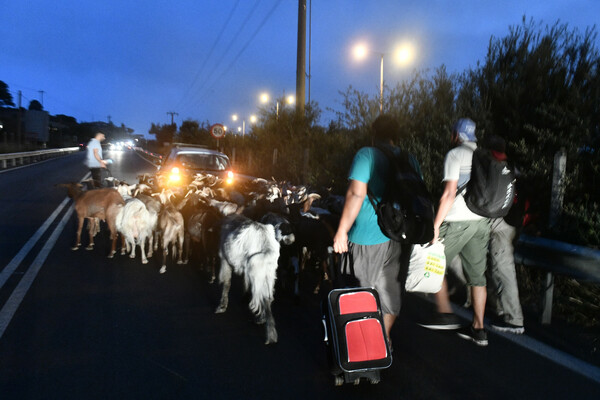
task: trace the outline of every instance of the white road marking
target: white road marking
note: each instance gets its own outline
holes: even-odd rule
[[[65,206],[69,200],[67,196],[58,207],[43,224],[6,266],[0,273],[0,290],[8,279],[35,245],[40,238],[45,232]]]
[[[509,333],[501,332],[489,329],[488,332],[502,337],[549,360],[570,370],[594,381],[600,384],[600,368],[593,365],[543,343],[525,334],[521,335],[517,335]],[[473,313],[460,307],[453,307],[455,313],[461,317],[471,322]]]
[[[71,206],[54,230],[42,249],[33,262],[9,298],[0,312],[0,338],[1,338],[30,287],[44,263],[49,253],[52,249],[63,230],[65,225],[75,209]]]

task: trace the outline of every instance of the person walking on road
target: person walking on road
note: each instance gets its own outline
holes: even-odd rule
[[[378,200],[383,196],[387,179],[391,166],[385,154],[377,147],[363,147],[355,155],[349,174],[350,181],[338,229],[333,240],[334,251],[342,254],[341,263],[352,263],[355,275],[361,286],[375,287],[380,296],[386,334],[389,340],[391,329],[401,309],[401,286],[399,277],[402,248],[400,242],[389,239],[381,230],[377,221],[377,215],[367,195],[367,190],[371,191]],[[398,122],[390,116],[382,115],[373,122],[371,132],[373,145],[383,146],[394,152],[401,150],[393,144],[399,132]],[[410,156],[412,163],[416,163],[415,157]]]
[[[444,240],[446,261],[451,262],[455,256],[460,255],[465,276],[470,289],[474,313],[472,324],[467,327],[461,327],[461,323],[453,312],[449,298],[446,279],[443,283],[442,288],[436,295],[437,312],[428,321],[424,321],[419,325],[432,329],[460,329],[458,333],[461,337],[472,341],[478,345],[485,347],[488,343],[487,333],[484,328],[484,315],[487,296],[485,272],[490,227],[489,219],[478,215],[469,210],[461,193],[456,190],[470,180],[473,151],[477,148],[475,132],[476,125],[471,119],[463,118],[457,121],[453,128],[451,139],[457,146],[447,153],[444,163],[444,189],[434,221],[434,242],[440,239]]]
[[[87,153],[86,164],[90,170],[94,188],[98,188],[102,187],[102,177],[101,179],[102,169],[107,169],[107,164],[105,160],[103,160],[101,142],[105,140],[105,134],[101,132],[97,132],[93,138],[91,138],[87,145]]]
[[[524,334],[524,320],[519,295],[514,259],[514,240],[518,230],[522,225],[525,211],[526,191],[517,176],[517,188],[515,200],[508,214],[504,217],[491,219],[490,241],[489,245],[488,264],[490,280],[488,291],[491,295],[490,300],[496,311],[498,318],[490,324],[493,330],[518,334]],[[505,151],[506,145],[505,140],[497,136],[493,136],[488,139],[487,144],[494,157],[501,161],[507,158]]]

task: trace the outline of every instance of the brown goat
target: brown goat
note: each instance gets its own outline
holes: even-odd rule
[[[66,187],[68,190],[68,196],[74,200],[76,213],[78,218],[78,225],[76,237],[76,243],[72,250],[77,250],[81,244],[81,233],[83,226],[84,220],[88,218],[89,244],[85,250],[92,250],[94,245],[93,239],[95,235],[99,230],[99,220],[106,221],[110,232],[110,237],[112,241],[111,250],[108,257],[112,258],[116,251],[117,232],[116,225],[116,216],[124,204],[124,200],[117,190],[110,188],[105,188],[83,191],[83,185],[76,183],[71,183],[67,184],[60,184],[59,187]]]

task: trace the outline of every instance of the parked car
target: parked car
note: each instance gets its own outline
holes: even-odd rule
[[[169,149],[166,156],[159,166],[156,176],[156,183],[161,187],[173,187],[184,186],[193,181],[194,177],[197,173],[209,173],[225,180],[227,184],[232,184],[235,178],[229,158],[225,154],[215,150],[209,149],[204,146],[198,145],[178,143],[173,143]]]

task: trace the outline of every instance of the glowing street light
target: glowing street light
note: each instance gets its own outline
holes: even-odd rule
[[[357,60],[362,60],[366,58],[368,51],[380,55],[380,113],[383,113],[383,66],[384,56],[386,53],[371,50],[364,44],[358,44],[353,49],[354,58]],[[405,65],[411,62],[414,57],[413,47],[408,44],[404,44],[394,52],[394,58],[398,64]]]
[[[270,98],[269,94],[265,92],[260,95],[260,103],[265,104],[269,102]],[[290,105],[295,103],[295,96],[293,95],[289,95],[285,98],[284,102]],[[278,118],[280,103],[279,99],[276,99],[276,116],[277,120]]]
[[[245,134],[245,120],[242,120],[242,128],[238,127],[237,131],[242,133],[243,137]],[[239,119],[237,114],[233,114],[231,118],[232,118],[233,121],[237,121]]]

